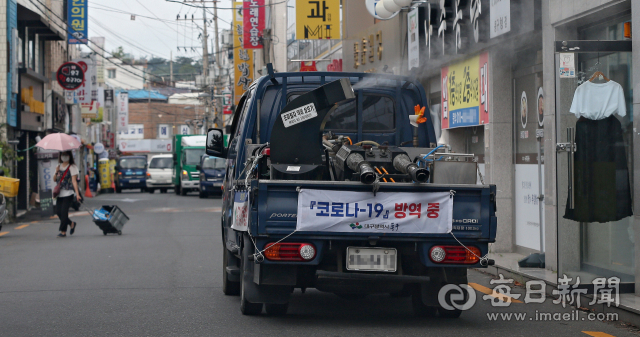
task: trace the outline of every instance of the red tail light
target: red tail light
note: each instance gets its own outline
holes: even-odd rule
[[[469,250],[462,246],[433,246],[429,252],[429,257],[432,262],[442,264],[448,263],[449,264],[474,264],[478,262],[482,252],[476,247],[472,246],[468,246]]]
[[[314,245],[307,243],[268,243],[265,247],[265,258],[272,261],[293,261],[304,262],[313,260],[316,255],[316,249]]]

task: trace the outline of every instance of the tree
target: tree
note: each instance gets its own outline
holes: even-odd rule
[[[125,53],[122,46],[120,46],[116,48],[117,49],[111,52],[111,53],[113,57],[121,59],[125,56]]]

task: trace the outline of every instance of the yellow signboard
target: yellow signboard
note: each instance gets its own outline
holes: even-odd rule
[[[109,159],[105,158],[101,159],[99,159],[98,164],[98,168],[101,188],[104,189],[111,188],[111,177],[109,163]]]
[[[441,128],[446,129],[460,127],[475,126],[489,123],[488,96],[488,53],[483,53],[458,63],[442,68],[441,73],[442,93],[441,97],[442,115]]]
[[[334,39],[341,39],[340,14],[340,0],[296,0],[296,39],[303,40]]]
[[[248,50],[243,48],[243,2],[234,2],[234,8],[237,8],[234,12],[233,29],[234,64],[235,72],[234,94],[235,98],[235,104],[237,105],[243,93],[246,91],[253,80],[254,67],[253,56],[253,50]]]

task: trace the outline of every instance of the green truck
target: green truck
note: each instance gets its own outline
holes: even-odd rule
[[[195,168],[200,162],[201,157],[205,154],[206,135],[175,135],[173,141],[173,157],[174,167],[172,177],[175,193],[184,196],[190,191],[199,191],[199,171]]]

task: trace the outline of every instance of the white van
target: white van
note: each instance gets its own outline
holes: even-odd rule
[[[160,189],[161,193],[166,193],[169,188],[173,188],[172,180],[173,162],[173,158],[171,154],[163,154],[161,155],[155,155],[151,157],[147,170],[146,186],[149,193],[154,193],[156,189]]]

